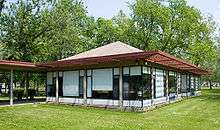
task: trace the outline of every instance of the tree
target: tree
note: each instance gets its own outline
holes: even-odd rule
[[[83,34],[86,18],[87,18],[86,13],[85,6],[84,8],[83,2],[74,0],[60,0],[58,1],[57,1],[53,4],[52,9],[48,9],[47,11],[43,13],[44,19],[45,17],[44,23],[45,25],[50,27],[52,29],[44,36],[40,37],[38,42],[41,43],[41,54],[38,59],[40,60],[38,61],[53,60],[58,60],[80,52],[83,50],[83,38],[84,38]]]
[[[1,13],[4,7],[4,4],[5,0],[0,0],[0,16],[1,14]]]
[[[45,8],[45,3],[41,1],[29,0],[27,1],[19,0],[15,3],[12,3],[9,8],[8,6],[2,14],[0,18],[0,29],[1,27],[0,36],[0,42],[3,43],[4,49],[4,59],[22,60],[27,61],[33,61],[34,57],[34,55],[38,55],[39,49],[38,45],[35,41],[36,39],[42,35],[43,35],[49,30],[47,26],[41,26],[43,22],[43,20],[41,14],[43,8]]]
[[[166,1],[160,0],[136,0],[136,2],[130,5],[132,12],[130,17],[125,16],[121,11],[113,20],[117,25],[120,31],[119,32],[120,36],[124,36],[123,38],[121,37],[122,41],[125,41],[140,49],[147,50],[161,50],[186,59],[191,60],[194,64],[198,65],[202,65],[207,59],[212,59],[215,55],[215,49],[213,40],[213,36],[215,29],[215,24],[211,17],[206,17],[202,15],[200,11],[193,7],[189,6],[185,0],[170,0]]]

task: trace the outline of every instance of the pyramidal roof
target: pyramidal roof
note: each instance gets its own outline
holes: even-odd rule
[[[69,60],[85,58],[94,57],[104,56],[113,55],[129,53],[139,52],[143,52],[143,50],[138,49],[126,44],[119,41],[117,42],[112,43],[93,49],[92,49],[88,51],[72,56],[61,60],[61,61],[65,60]]]

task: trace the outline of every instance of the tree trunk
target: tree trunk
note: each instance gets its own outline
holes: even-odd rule
[[[210,90],[212,90],[212,83],[210,79],[209,83],[210,87]]]

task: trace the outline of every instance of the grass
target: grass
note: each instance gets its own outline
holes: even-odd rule
[[[61,105],[44,104],[32,105],[19,106],[11,107],[0,107],[0,129],[67,129],[165,129],[169,130],[174,129],[182,130],[201,129],[220,129],[220,88],[215,90],[202,90],[203,95],[199,97],[192,98],[184,100],[184,101],[168,105],[164,107],[159,108],[155,110],[143,113],[125,112],[110,109],[90,108],[81,107],[77,106]]]
[[[8,100],[9,100],[9,98],[8,94],[3,93],[3,94],[0,95],[0,101],[3,100],[3,101]]]

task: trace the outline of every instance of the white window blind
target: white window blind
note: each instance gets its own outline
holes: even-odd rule
[[[112,69],[97,69],[93,70],[93,90],[99,90],[112,91],[113,89],[113,76]]]
[[[156,97],[163,97],[164,95],[164,79],[163,70],[158,70],[157,68],[156,73]]]
[[[63,73],[63,96],[79,96],[79,71],[67,71]]]
[[[186,82],[187,78],[186,75],[182,75],[181,86],[182,89],[186,89],[186,85],[187,87]]]
[[[87,97],[92,97],[92,90],[91,77],[87,77]]]

